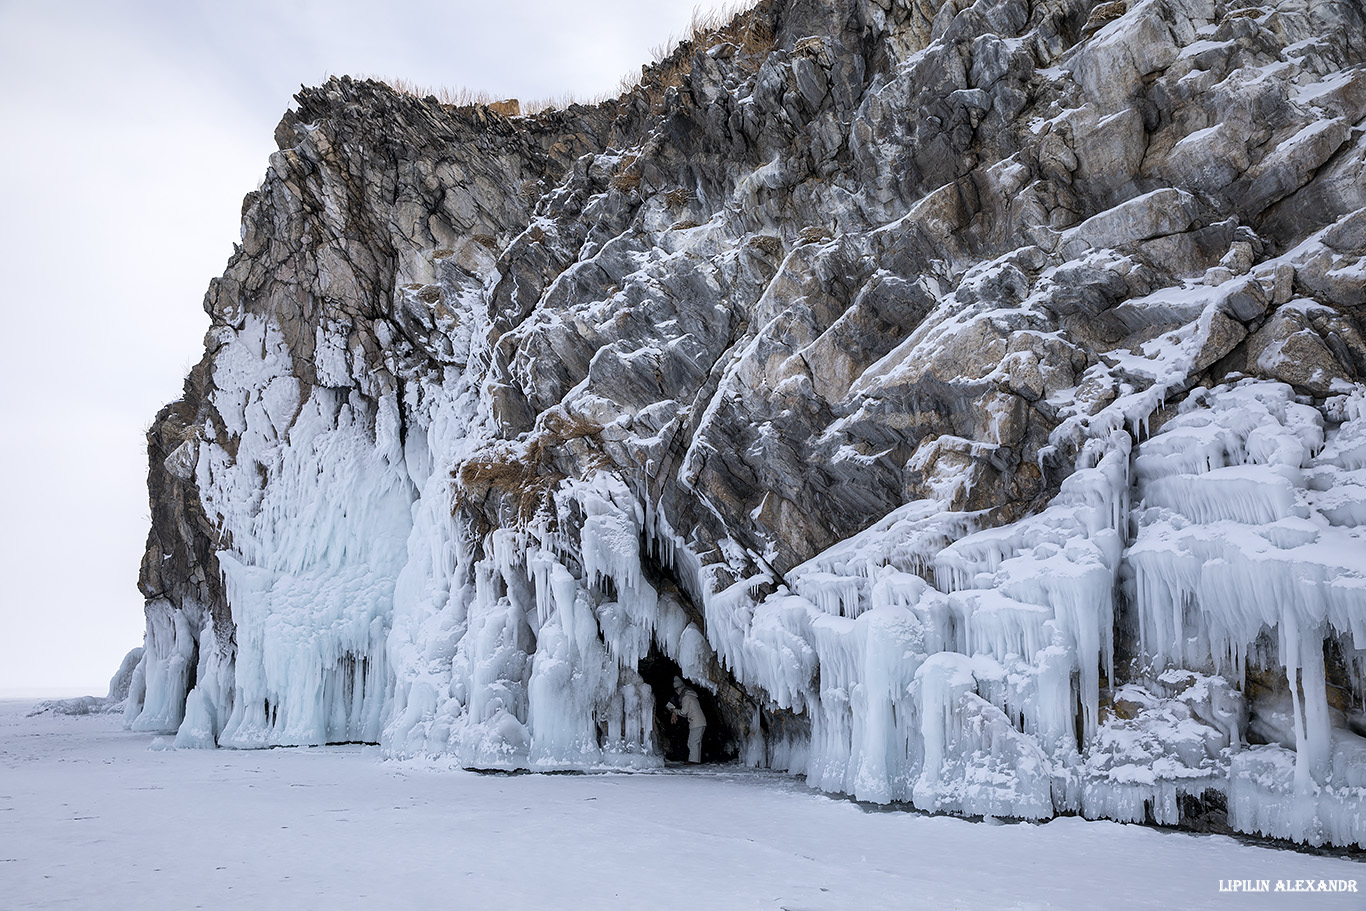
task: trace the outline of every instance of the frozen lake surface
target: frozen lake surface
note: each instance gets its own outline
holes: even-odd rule
[[[118,716],[26,717],[34,701],[0,700],[0,904],[6,908],[153,909],[747,909],[1109,909],[1240,908],[1330,909],[1366,907],[1366,866],[1352,859],[1315,856],[1245,844],[1220,836],[1197,836],[1067,817],[1042,824],[995,825],[903,812],[874,812],[809,790],[796,778],[729,767],[633,774],[503,776],[380,761],[377,748],[352,746],[251,751],[175,751],[148,749],[158,738],[122,731]],[[1220,880],[1355,880],[1357,894],[1221,894]]]

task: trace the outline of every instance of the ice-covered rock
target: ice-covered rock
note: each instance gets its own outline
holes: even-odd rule
[[[1366,17],[1359,3],[1040,0],[917,5],[883,0],[766,0],[646,69],[641,85],[615,100],[524,117],[487,106],[454,108],[346,77],[302,92],[281,124],[264,183],[245,200],[241,246],[204,301],[212,319],[204,358],[148,433],[153,526],[139,584],[147,600],[146,650],[128,677],[127,723],[195,747],[374,741],[393,757],[444,756],[470,768],[652,767],[677,743],[662,707],[676,673],[698,689],[709,716],[707,754],[794,771],[822,789],[960,814],[1041,818],[1062,812],[1175,825],[1224,807],[1231,827],[1313,843],[1366,844],[1358,731],[1366,684],[1366,233]]]

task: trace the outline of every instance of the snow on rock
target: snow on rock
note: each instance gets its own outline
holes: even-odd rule
[[[1360,4],[1269,3],[1234,11],[1199,0],[1037,5],[1027,17],[1006,0],[942,6],[931,22],[883,0],[816,5],[775,0],[682,47],[622,99],[523,118],[485,107],[451,107],[345,77],[302,92],[275,134],[281,148],[244,208],[242,245],[209,291],[206,355],[148,433],[153,526],[140,578],[147,618],[144,652],[127,674],[126,723],[194,748],[372,741],[393,759],[434,758],[478,769],[656,768],[679,738],[662,707],[676,673],[698,689],[708,715],[708,756],[791,771],[827,791],[958,814],[1036,819],[1063,813],[1174,825],[1221,814],[1233,828],[1315,844],[1366,845],[1361,740],[1366,683],[1366,139]]]

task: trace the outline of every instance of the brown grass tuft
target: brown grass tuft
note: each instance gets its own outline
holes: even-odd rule
[[[692,191],[679,187],[664,194],[664,202],[672,209],[677,209],[681,208],[689,203],[693,197]]]
[[[492,491],[498,491],[516,504],[518,520],[527,524],[549,507],[555,487],[564,479],[565,475],[545,470],[524,456],[509,452],[472,458],[460,464],[455,473],[460,485],[456,491],[456,507],[482,502]]]
[[[642,172],[639,166],[640,156],[636,154],[631,154],[625,158],[622,167],[610,180],[610,185],[614,188],[628,193],[638,188],[642,180]]]
[[[596,436],[604,426],[583,416],[568,414],[559,406],[542,414],[532,435],[524,442],[503,442],[487,448],[477,455],[461,463],[453,473],[459,484],[456,491],[456,507],[481,503],[493,492],[497,492],[516,503],[518,520],[525,524],[551,509],[554,490],[567,476],[553,467],[554,459],[565,442]],[[589,451],[582,469],[593,470],[604,466],[610,462],[603,453]]]
[[[746,244],[758,250],[761,254],[771,257],[780,257],[783,252],[783,243],[778,237],[771,235],[754,235],[747,240]]]
[[[771,50],[773,39],[771,24],[746,15],[758,5],[758,0],[738,0],[708,8],[697,6],[693,8],[690,24],[685,34],[672,37],[652,48],[654,63],[660,63],[675,55],[681,48],[692,52],[724,43],[734,44],[741,52],[754,54]]]
[[[383,83],[397,92],[419,98],[433,97],[441,104],[458,107],[467,107],[496,104],[498,100],[486,92],[465,87],[450,87],[446,86],[426,87],[403,77],[360,76],[359,78],[371,78]]]
[[[567,441],[596,435],[602,431],[604,425],[581,415],[569,414],[560,406],[544,412],[540,419],[541,432],[536,439],[543,440]]]
[[[643,87],[652,105],[660,103],[667,88],[680,86],[689,72],[693,54],[720,44],[730,44],[755,64],[773,50],[775,39],[770,12],[753,13],[757,6],[767,5],[766,0],[737,0],[708,8],[695,6],[689,26],[683,35],[671,37],[651,49],[652,63],[639,72],[624,75],[615,89],[592,97],[580,98],[571,93],[531,100],[501,99],[485,91],[465,87],[423,86],[403,77],[359,76],[382,82],[398,92],[420,98],[434,98],[443,105],[464,108],[481,106],[504,116],[533,116],[549,111],[566,109],[576,104],[594,106],[623,97]]]
[[[533,116],[546,111],[566,109],[576,104],[596,105],[620,96],[633,88],[637,80],[623,79],[623,83],[616,91],[608,92],[589,98],[581,99],[571,92],[524,101],[514,98],[500,98],[488,92],[464,87],[435,86],[427,87],[405,78],[363,75],[354,78],[375,80],[402,94],[418,98],[433,98],[442,105],[459,108],[485,107],[489,111],[506,117]]]
[[[798,235],[798,242],[802,244],[818,243],[830,240],[833,236],[828,228],[821,226],[809,226],[802,229]]]
[[[685,35],[672,37],[651,50],[654,62],[642,82],[660,96],[669,88],[680,86],[691,70],[692,58],[697,52],[725,44],[733,45],[739,54],[756,64],[773,49],[776,37],[770,20],[766,15],[753,13],[759,0],[740,0],[707,9],[695,6],[689,29]]]

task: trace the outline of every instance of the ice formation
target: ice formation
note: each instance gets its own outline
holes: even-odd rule
[[[1213,813],[1234,829],[1315,844],[1366,845],[1366,350],[1359,323],[1366,296],[1366,50],[1344,38],[1366,15],[1336,4],[1238,8],[1195,0],[945,4],[917,12],[897,2],[766,3],[658,67],[627,101],[530,119],[441,106],[347,79],[299,96],[262,189],[248,199],[241,251],[210,291],[208,355],[151,433],[154,527],[145,564],[146,649],[129,682],[128,725],[174,733],[179,748],[378,741],[388,757],[441,757],[478,769],[654,768],[664,763],[663,688],[678,673],[704,693],[716,755],[797,773],[822,790],[958,814],[1036,819],[1065,813],[1174,826]]]

